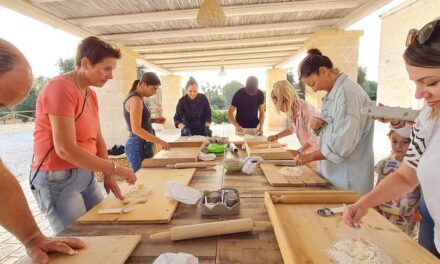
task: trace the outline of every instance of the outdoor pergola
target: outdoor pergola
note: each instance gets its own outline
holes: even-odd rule
[[[126,132],[120,115],[120,104],[136,75],[135,62],[139,61],[162,73],[163,92],[167,95],[163,100],[164,115],[168,120],[172,119],[177,102],[181,95],[182,80],[178,73],[184,71],[219,70],[222,65],[227,69],[235,69],[268,67],[267,75],[266,92],[270,93],[273,82],[286,78],[286,65],[310,47],[316,47],[331,58],[339,68],[356,80],[359,40],[363,32],[343,30],[389,2],[391,0],[308,0],[294,1],[272,0],[223,0],[219,1],[226,17],[226,24],[221,27],[201,27],[196,20],[202,1],[174,0],[123,0],[119,1],[97,0],[84,1],[78,0],[0,0],[1,5],[80,37],[95,35],[120,46],[123,53],[123,57],[115,75],[115,80],[108,84],[114,89],[104,89],[98,92],[102,111],[101,116],[104,136],[111,143],[121,143],[119,139],[126,137]],[[281,127],[284,123],[284,119],[277,115],[271,115],[269,111],[274,111],[272,104],[268,101],[268,127]],[[308,95],[308,100],[319,105],[319,97]],[[167,122],[165,127],[172,127],[172,122]]]

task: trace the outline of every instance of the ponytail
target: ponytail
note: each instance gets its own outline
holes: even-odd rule
[[[129,92],[130,93],[136,90],[138,86],[140,81],[138,80],[140,79],[136,79],[133,83],[131,88]]]

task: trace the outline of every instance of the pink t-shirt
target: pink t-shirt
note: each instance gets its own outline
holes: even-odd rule
[[[312,133],[312,128],[310,127],[311,121],[314,116],[320,116],[318,110],[313,106],[300,98],[299,110],[298,111],[298,116],[295,121],[292,122],[290,126],[290,130],[296,134],[300,142],[301,146],[303,146],[307,143],[316,146],[318,141],[319,137],[314,136]]]
[[[36,113],[34,137],[34,163],[31,165],[32,169],[37,169],[47,152],[53,145],[52,130],[50,122],[49,115],[53,115],[71,117],[74,119],[80,114],[84,101],[84,97],[78,88],[68,79],[64,76],[58,76],[48,81],[38,96],[36,107]],[[97,151],[97,138],[99,130],[99,125],[98,104],[95,92],[89,88],[87,88],[88,97],[83,111],[79,119],[75,122],[76,132],[76,141],[78,146],[92,154],[96,155]],[[53,148],[41,166],[41,170],[49,170],[49,171],[75,168],[78,167],[60,158]]]

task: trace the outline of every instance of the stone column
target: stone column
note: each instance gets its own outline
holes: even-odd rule
[[[175,128],[173,119],[178,101],[182,96],[182,77],[177,75],[169,75],[165,76],[161,76],[161,80],[162,86],[161,84],[162,94],[162,103],[163,115],[166,119],[166,123],[164,124],[164,128]]]
[[[317,33],[307,40],[305,42],[304,46],[306,50],[313,48],[318,48],[322,53],[324,55],[330,58],[336,68],[337,68],[342,72],[348,75],[353,81],[357,81],[358,65],[359,43],[359,38],[363,35],[363,31],[326,30]],[[308,87],[306,87],[306,100],[316,106],[320,108],[322,97],[326,94],[323,92],[315,93]]]
[[[266,92],[265,98],[266,102],[266,115],[265,128],[272,130],[283,130],[286,126],[286,118],[284,114],[278,113],[271,99],[271,91],[272,93],[274,83],[278,81],[287,79],[287,69],[275,68],[277,69],[271,69],[267,70],[266,75],[267,75]]]
[[[123,47],[119,47],[123,56],[118,61],[117,66],[113,73],[113,80],[109,80],[102,88],[95,88],[98,99],[101,130],[108,148],[110,148],[116,144],[120,144],[124,145],[128,137],[128,133],[125,121],[123,117],[123,101],[131,87],[132,82],[137,78],[137,70],[136,62],[137,54]]]

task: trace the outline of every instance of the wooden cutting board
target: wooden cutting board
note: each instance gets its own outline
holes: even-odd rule
[[[163,167],[169,164],[181,163],[186,162],[197,162],[199,154],[201,151],[205,143],[201,142],[170,142],[171,149],[169,151],[161,150],[157,153],[150,159],[145,159],[142,164],[142,167]]]
[[[138,179],[136,184],[142,184],[152,189],[147,196],[127,198],[124,202],[119,200],[112,194],[108,196],[102,201],[78,219],[76,223],[83,224],[128,224],[151,223],[168,223],[171,219],[177,207],[178,202],[174,200],[169,200],[164,197],[167,187],[167,182],[174,181],[187,185],[189,184],[195,172],[195,168],[185,169],[166,169],[151,168],[139,170],[136,174]],[[128,207],[134,210],[127,214],[98,214],[98,210],[112,208],[120,208],[123,207]],[[125,182],[119,185],[123,193],[128,191],[128,186]]]
[[[289,186],[290,187],[324,186],[328,184],[328,181],[320,176],[307,166],[302,166],[298,167],[302,170],[302,174],[298,176],[285,176],[279,173],[283,166],[277,166],[273,164],[259,164],[270,185],[275,186],[285,187]]]
[[[287,151],[287,148],[267,148],[265,149],[255,148],[255,146],[264,145],[269,143],[266,141],[261,141],[259,142],[245,142],[247,155],[250,156],[259,156],[266,160],[282,160],[286,159],[288,160],[292,160],[293,158],[292,154]]]
[[[292,204],[274,204],[271,197],[282,195],[298,195],[301,191],[286,191],[280,192],[274,191],[265,193],[265,205],[272,223],[276,237],[284,262],[291,264],[316,263],[323,264],[334,264],[326,254],[328,248],[341,238],[357,238],[357,232],[346,226],[342,218],[342,213],[329,217],[318,216],[316,210],[325,207],[340,207],[342,202],[353,196],[352,192],[345,193],[340,191],[335,193],[341,203],[329,204],[324,202],[311,204],[304,203],[312,197],[315,202],[321,191],[308,191],[299,196],[303,197],[303,201],[296,199],[298,203]],[[439,263],[439,261],[425,249],[418,245],[416,241],[404,233],[374,210],[370,209],[368,213],[363,219],[362,227],[359,232],[360,237],[368,240],[383,251],[392,259],[393,263]],[[332,191],[325,191],[326,195]]]
[[[86,248],[78,251],[78,253],[72,256],[68,256],[60,254],[50,254],[50,259],[49,264],[80,264],[84,263],[105,264],[124,264],[141,239],[141,235],[121,235],[119,236],[103,236],[77,237],[86,243]],[[28,257],[19,262],[19,264],[30,264],[35,263]]]

